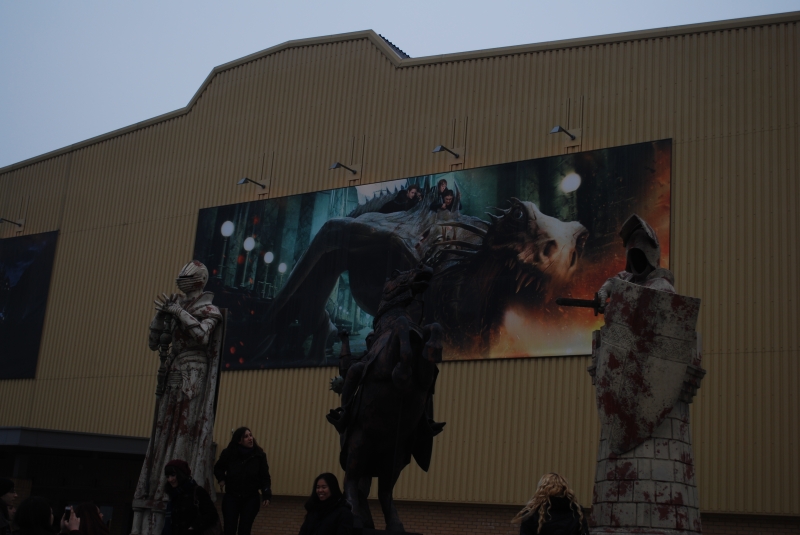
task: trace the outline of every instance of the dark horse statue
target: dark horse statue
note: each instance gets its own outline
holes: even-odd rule
[[[341,387],[342,407],[331,411],[327,418],[339,431],[341,444],[340,463],[345,472],[344,494],[353,511],[356,528],[375,528],[366,499],[374,476],[378,478],[378,496],[385,518],[387,531],[404,532],[403,527],[393,503],[393,489],[402,469],[409,464],[412,456],[423,470],[428,471],[431,457],[433,437],[441,431],[445,423],[433,422],[433,399],[434,387],[442,352],[442,329],[435,323],[420,328],[423,311],[423,293],[429,285],[434,271],[428,266],[421,265],[408,271],[395,271],[391,279],[385,283],[381,301],[367,342],[368,350],[358,359],[350,354],[347,332],[340,333],[342,340],[340,371],[345,383]]]

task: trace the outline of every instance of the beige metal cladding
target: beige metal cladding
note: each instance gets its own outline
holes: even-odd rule
[[[0,216],[25,217],[24,234],[59,229],[60,233],[36,380],[0,382],[0,424],[143,436],[149,433],[157,359],[144,345],[153,295],[171,291],[174,276],[192,253],[198,209],[257,198],[260,188],[234,185],[242,175],[267,183],[270,197],[344,186],[352,175],[327,169],[333,161],[362,165],[361,183],[449,170],[449,156],[430,152],[438,143],[465,147],[466,168],[666,138],[673,139],[671,263],[680,292],[704,299],[699,328],[704,335],[706,378],[693,407],[693,427],[701,505],[704,511],[800,515],[800,407],[798,254],[800,150],[800,47],[797,24],[800,13],[428,58],[400,60],[374,32],[365,32],[288,43],[215,69],[186,109],[0,170]],[[437,395],[437,415],[449,423],[437,440],[430,474],[411,468],[402,477],[397,494],[405,499],[522,504],[543,471],[560,470],[573,482],[583,503],[589,504],[598,430],[585,357],[444,363]],[[223,373],[216,440],[224,444],[232,427],[248,423],[269,451],[277,493],[305,494],[315,473],[336,467],[336,437],[323,416],[338,400],[326,390],[333,368]],[[583,129],[580,147],[565,149],[561,138],[546,134],[555,125]],[[16,235],[16,227],[4,224],[0,237]]]

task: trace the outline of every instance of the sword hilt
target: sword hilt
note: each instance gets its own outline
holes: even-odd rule
[[[556,303],[560,306],[587,308],[593,309],[596,317],[598,313],[603,313],[605,308],[598,295],[596,294],[594,300],[579,299],[560,297],[556,299]]]

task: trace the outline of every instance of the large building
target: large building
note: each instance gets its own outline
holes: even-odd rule
[[[39,292],[40,336],[25,338],[28,359],[14,368],[5,354],[0,389],[0,475],[16,478],[19,489],[63,501],[91,498],[112,512],[115,534],[130,528],[130,501],[151,428],[158,358],[144,344],[155,295],[172,291],[175,274],[198,250],[200,210],[402,179],[422,177],[666,140],[669,145],[669,261],[679,293],[703,299],[698,329],[703,334],[705,379],[690,412],[700,501],[706,533],[783,532],[800,527],[800,272],[797,267],[800,239],[800,11],[786,14],[412,59],[376,33],[368,31],[288,42],[215,68],[185,108],[0,169],[0,217],[23,224],[0,223],[0,252],[20,237],[50,236],[54,246],[48,292]],[[424,533],[511,533],[508,521],[532,493],[540,474],[557,470],[571,481],[582,504],[591,505],[599,428],[587,352],[570,355],[444,361],[436,390],[436,417],[448,425],[435,440],[431,470],[426,474],[413,464],[402,475],[395,494],[407,529]],[[329,366],[226,370],[221,375],[215,438],[224,447],[232,428],[247,424],[269,454],[276,503],[256,521],[263,532],[296,532],[302,519],[302,502],[316,473],[338,469],[338,436],[323,416],[340,402],[327,383],[337,370]],[[218,259],[230,282],[265,300],[276,288],[274,266],[248,268],[249,255]],[[557,125],[578,135],[548,134]],[[438,144],[459,154],[430,152]],[[246,176],[266,186],[236,183]],[[549,213],[569,220],[569,205],[558,213]],[[356,170],[329,169],[334,161]]]

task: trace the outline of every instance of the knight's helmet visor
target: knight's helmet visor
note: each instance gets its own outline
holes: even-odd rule
[[[204,289],[209,277],[207,268],[200,261],[194,260],[185,265],[180,272],[176,279],[176,285],[182,292],[187,293],[198,290]]]
[[[632,214],[623,225],[620,231],[620,235],[628,253],[634,249],[640,250],[644,255],[649,265],[654,268],[659,267],[660,261],[660,246],[657,235],[653,229],[646,221],[636,214]],[[631,272],[631,266],[627,265],[626,270]]]

